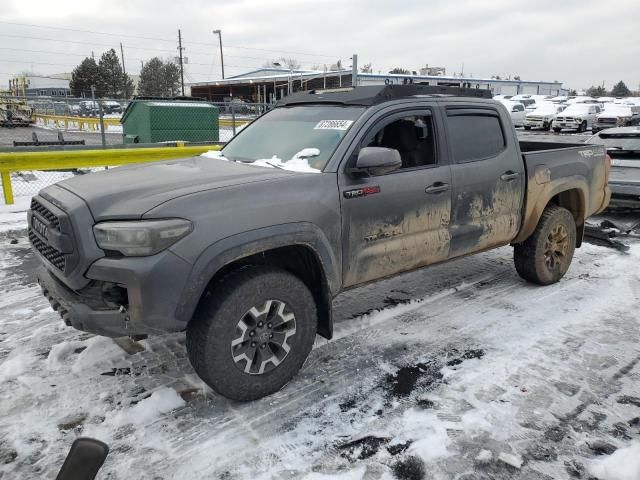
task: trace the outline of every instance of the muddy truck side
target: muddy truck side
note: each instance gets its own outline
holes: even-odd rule
[[[69,179],[42,190],[33,200],[29,214],[29,238],[42,263],[38,276],[44,293],[69,326],[100,335],[134,337],[186,330],[188,356],[196,372],[217,392],[237,400],[251,400],[279,390],[296,374],[311,350],[316,334],[332,338],[332,299],[346,289],[461,256],[512,244],[516,270],[524,279],[544,286],[559,281],[568,269],[575,249],[581,245],[586,218],[606,208],[610,195],[607,185],[609,166],[603,146],[519,142],[506,109],[482,91],[413,85],[370,87],[293,94],[244,129],[220,151],[192,158],[119,168]]]

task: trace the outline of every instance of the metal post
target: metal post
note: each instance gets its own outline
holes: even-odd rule
[[[232,133],[234,137],[236,134],[236,125],[235,108],[234,103],[232,98],[231,104],[232,124]]]
[[[2,181],[2,186],[5,204],[9,205],[14,203],[14,199],[13,195],[10,172],[0,172],[0,176]]]
[[[185,95],[184,86],[184,82],[183,61],[183,50],[181,38],[181,31],[179,28],[178,33],[179,47],[178,45],[179,53],[180,71],[181,81],[181,91],[183,97]]]
[[[99,122],[101,134],[101,142],[104,149],[106,146],[106,139],[104,125],[103,111],[101,102],[97,102],[95,98],[95,87],[91,85],[92,99],[95,106],[96,102],[98,106]]]
[[[221,30],[219,29],[215,29],[217,30],[213,30],[213,33],[218,35],[219,39],[220,52],[221,66],[222,79],[226,78],[225,77],[224,70],[224,66],[223,51],[222,47]]]
[[[358,58],[357,54],[353,54],[352,57],[352,85],[353,87],[357,86],[357,82],[358,66],[357,64]]]

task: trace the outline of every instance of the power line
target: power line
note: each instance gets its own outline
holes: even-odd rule
[[[155,41],[159,41],[172,43],[175,41],[166,38],[150,37],[141,36],[119,33],[100,32],[96,31],[70,28],[66,27],[58,27],[14,22],[0,21],[1,24],[29,27],[41,28],[91,34],[112,36],[132,38]],[[318,57],[331,58],[335,59],[342,57],[339,55],[332,55],[282,50],[268,49],[253,47],[225,45],[225,48],[261,51],[275,53]],[[201,45],[211,47],[216,47],[216,44],[208,42],[201,42],[191,41],[190,44],[197,45]],[[7,36],[17,36],[15,35],[4,35]],[[28,37],[18,37],[19,38],[30,38]],[[85,43],[83,42],[72,42],[75,43]],[[50,39],[42,39],[45,40],[52,40]]]

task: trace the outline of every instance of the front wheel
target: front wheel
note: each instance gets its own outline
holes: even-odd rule
[[[578,132],[581,133],[586,132],[588,125],[587,126],[587,121],[583,121],[580,125],[578,129]]]
[[[553,131],[558,134],[561,132],[561,128],[555,127],[554,126]]]
[[[248,266],[228,274],[206,293],[187,329],[187,349],[191,363],[200,377],[217,392],[231,399],[245,401],[257,399],[277,391],[285,385],[301,368],[311,349],[315,338],[317,321],[316,306],[312,295],[304,283],[297,277],[284,270],[261,266]]]
[[[572,214],[567,209],[554,205],[550,205],[545,209],[533,234],[523,242],[514,246],[514,261],[516,270],[521,277],[530,282],[542,285],[547,285],[558,282],[566,273],[571,263],[576,245],[576,224]]]
[[[531,130],[531,126],[526,126],[525,124],[524,129],[527,130]]]

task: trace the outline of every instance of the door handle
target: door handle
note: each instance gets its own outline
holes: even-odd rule
[[[506,181],[511,181],[519,177],[521,173],[516,172],[508,171],[506,172],[500,176],[501,180]]]
[[[450,189],[449,184],[441,182],[436,182],[430,186],[425,188],[425,193],[430,194],[436,194],[444,192]]]

